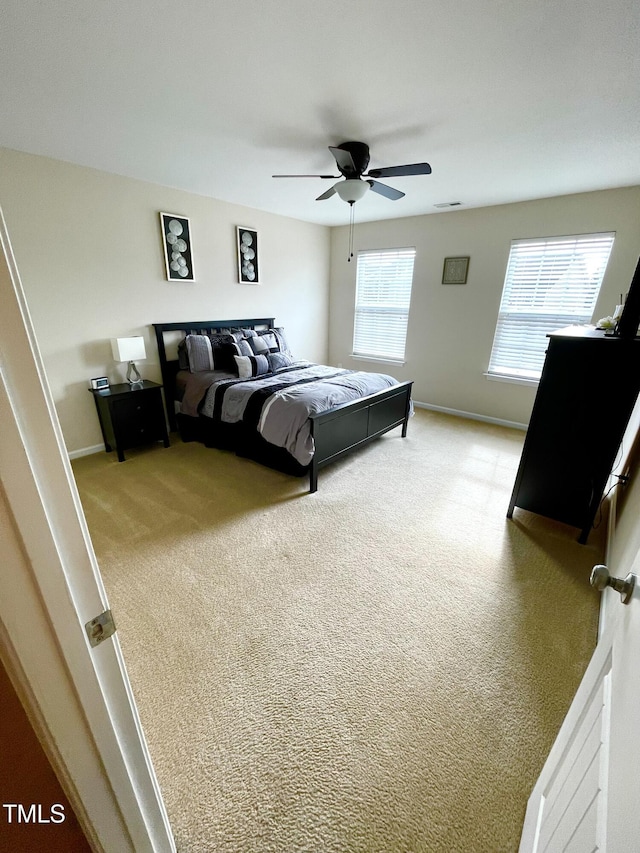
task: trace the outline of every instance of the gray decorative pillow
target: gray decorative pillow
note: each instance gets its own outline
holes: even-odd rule
[[[283,327],[279,327],[269,330],[269,332],[275,334],[278,345],[280,351],[292,357],[292,354]]]
[[[245,356],[252,356],[254,353],[249,341],[243,338],[236,341],[236,345],[238,349],[238,354]]]
[[[264,336],[256,336],[249,339],[249,343],[251,347],[253,354],[267,354],[269,351],[269,346],[267,342],[264,338]]]
[[[250,378],[270,372],[269,362],[266,355],[258,355],[254,356],[234,356],[236,364],[239,378]]]
[[[265,332],[249,339],[249,342],[255,354],[265,354],[268,352],[277,352],[279,349],[278,342],[274,333],[269,332]]]
[[[274,353],[269,353],[267,356],[271,373],[283,368],[291,366],[293,362],[293,358],[285,353],[279,352]]]
[[[186,335],[185,341],[189,367],[190,372],[209,371],[214,369],[214,362],[212,342],[208,336],[204,335],[194,335]]]

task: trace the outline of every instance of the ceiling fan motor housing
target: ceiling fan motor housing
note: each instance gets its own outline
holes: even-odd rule
[[[346,178],[359,178],[366,170],[370,161],[369,146],[365,143],[354,141],[348,141],[340,144],[337,148],[346,151],[351,157],[351,163],[346,157],[346,161],[336,163],[340,171]]]

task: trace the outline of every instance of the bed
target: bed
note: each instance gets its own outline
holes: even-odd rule
[[[317,491],[319,469],[399,426],[405,438],[411,410],[411,381],[399,382],[385,374],[345,370],[297,359],[290,353],[284,328],[276,327],[274,317],[233,320],[154,323],[170,430],[178,431],[183,441],[200,441],[207,446],[231,450],[238,455],[292,475],[309,477],[309,492]]]

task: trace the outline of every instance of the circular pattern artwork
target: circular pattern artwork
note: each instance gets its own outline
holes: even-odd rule
[[[240,283],[256,284],[259,283],[258,257],[258,233],[254,230],[242,227],[237,227],[238,261],[238,274]]]
[[[160,213],[166,265],[168,279],[194,281],[191,252],[189,222],[186,218],[170,214]]]

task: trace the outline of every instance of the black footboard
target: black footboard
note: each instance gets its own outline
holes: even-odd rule
[[[355,449],[366,444],[395,427],[402,426],[402,437],[406,436],[410,407],[412,382],[408,381],[394,386],[389,389],[311,416],[311,430],[315,446],[315,453],[309,469],[310,485],[310,493],[317,490],[318,470]]]

